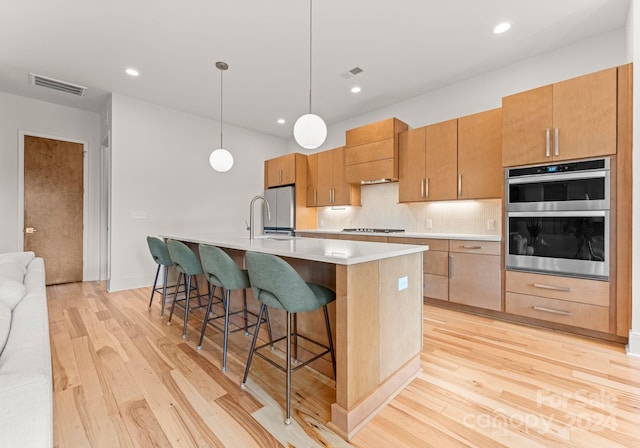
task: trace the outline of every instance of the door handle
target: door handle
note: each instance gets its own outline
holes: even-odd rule
[[[556,286],[537,283],[533,283],[532,286],[536,288],[564,292],[570,292],[573,290],[569,287],[560,287]]]
[[[25,233],[28,234],[32,234],[38,231],[37,230],[37,229],[31,227],[27,227],[26,229],[25,227]]]
[[[317,205],[317,190],[314,189],[314,205]]]
[[[425,180],[423,177],[421,180],[421,198],[424,198],[425,196]]]
[[[477,246],[463,245],[459,248],[468,249],[478,250],[482,249],[482,246]]]
[[[559,156],[559,128],[555,128],[554,133],[554,154],[555,156]]]
[[[425,178],[425,198],[428,198],[429,196],[429,179],[427,178]]]
[[[532,308],[537,311],[548,312],[548,313],[557,314],[565,316],[571,316],[571,312],[567,311],[550,308],[534,305]]]
[[[462,194],[462,176],[460,173],[458,176],[458,196],[459,198]]]
[[[547,128],[545,133],[546,137],[546,153],[545,151],[546,157],[550,157],[550,139],[551,135],[550,132],[550,128]]]

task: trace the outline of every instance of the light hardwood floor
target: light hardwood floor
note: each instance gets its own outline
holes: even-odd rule
[[[640,447],[640,360],[627,357],[622,346],[571,335],[508,323],[425,305],[422,372],[348,444],[333,433],[327,425],[335,393],[333,380],[307,369],[293,375],[292,406],[294,421],[290,426],[283,425],[284,374],[255,357],[246,391],[240,388],[250,338],[240,332],[231,336],[227,373],[220,372],[222,335],[210,327],[202,351],[195,350],[203,315],[199,311],[192,314],[187,341],[183,340],[181,318],[168,327],[159,317],[159,300],[156,296],[152,310],[146,311],[150,288],[107,294],[103,283],[89,282],[48,287],[54,390],[54,442],[56,447],[160,446],[293,447],[327,446],[390,447],[516,446],[521,447]]]

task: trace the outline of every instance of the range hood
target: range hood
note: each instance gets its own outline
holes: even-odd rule
[[[346,131],[345,162],[345,182],[365,185],[399,181],[398,171],[399,133],[407,130],[409,125],[395,118],[391,118]]]

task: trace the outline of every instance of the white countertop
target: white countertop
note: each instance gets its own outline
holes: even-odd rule
[[[225,248],[266,253],[281,256],[329,263],[341,265],[350,265],[426,251],[429,246],[389,243],[377,243],[357,241],[281,236],[260,236],[251,241],[247,234],[242,236],[216,233],[208,233],[206,234],[178,235],[161,235],[162,237],[187,242],[208,244]]]
[[[393,232],[389,233],[379,232],[345,232],[340,229],[296,229],[296,232],[300,232],[324,234],[338,234],[347,235],[351,234],[358,235],[385,236],[390,238],[399,237],[421,238],[444,239],[474,240],[483,241],[501,241],[501,235],[465,234],[453,234],[433,233],[411,232]]]

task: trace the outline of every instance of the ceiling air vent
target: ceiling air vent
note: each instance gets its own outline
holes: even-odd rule
[[[83,86],[78,85],[39,75],[32,73],[29,74],[30,80],[30,84],[55,90],[67,93],[78,96],[83,96],[87,88]]]
[[[341,76],[346,79],[348,79],[353,76],[357,75],[363,72],[363,71],[364,70],[359,67],[354,67],[354,68],[345,73],[344,72]]]

